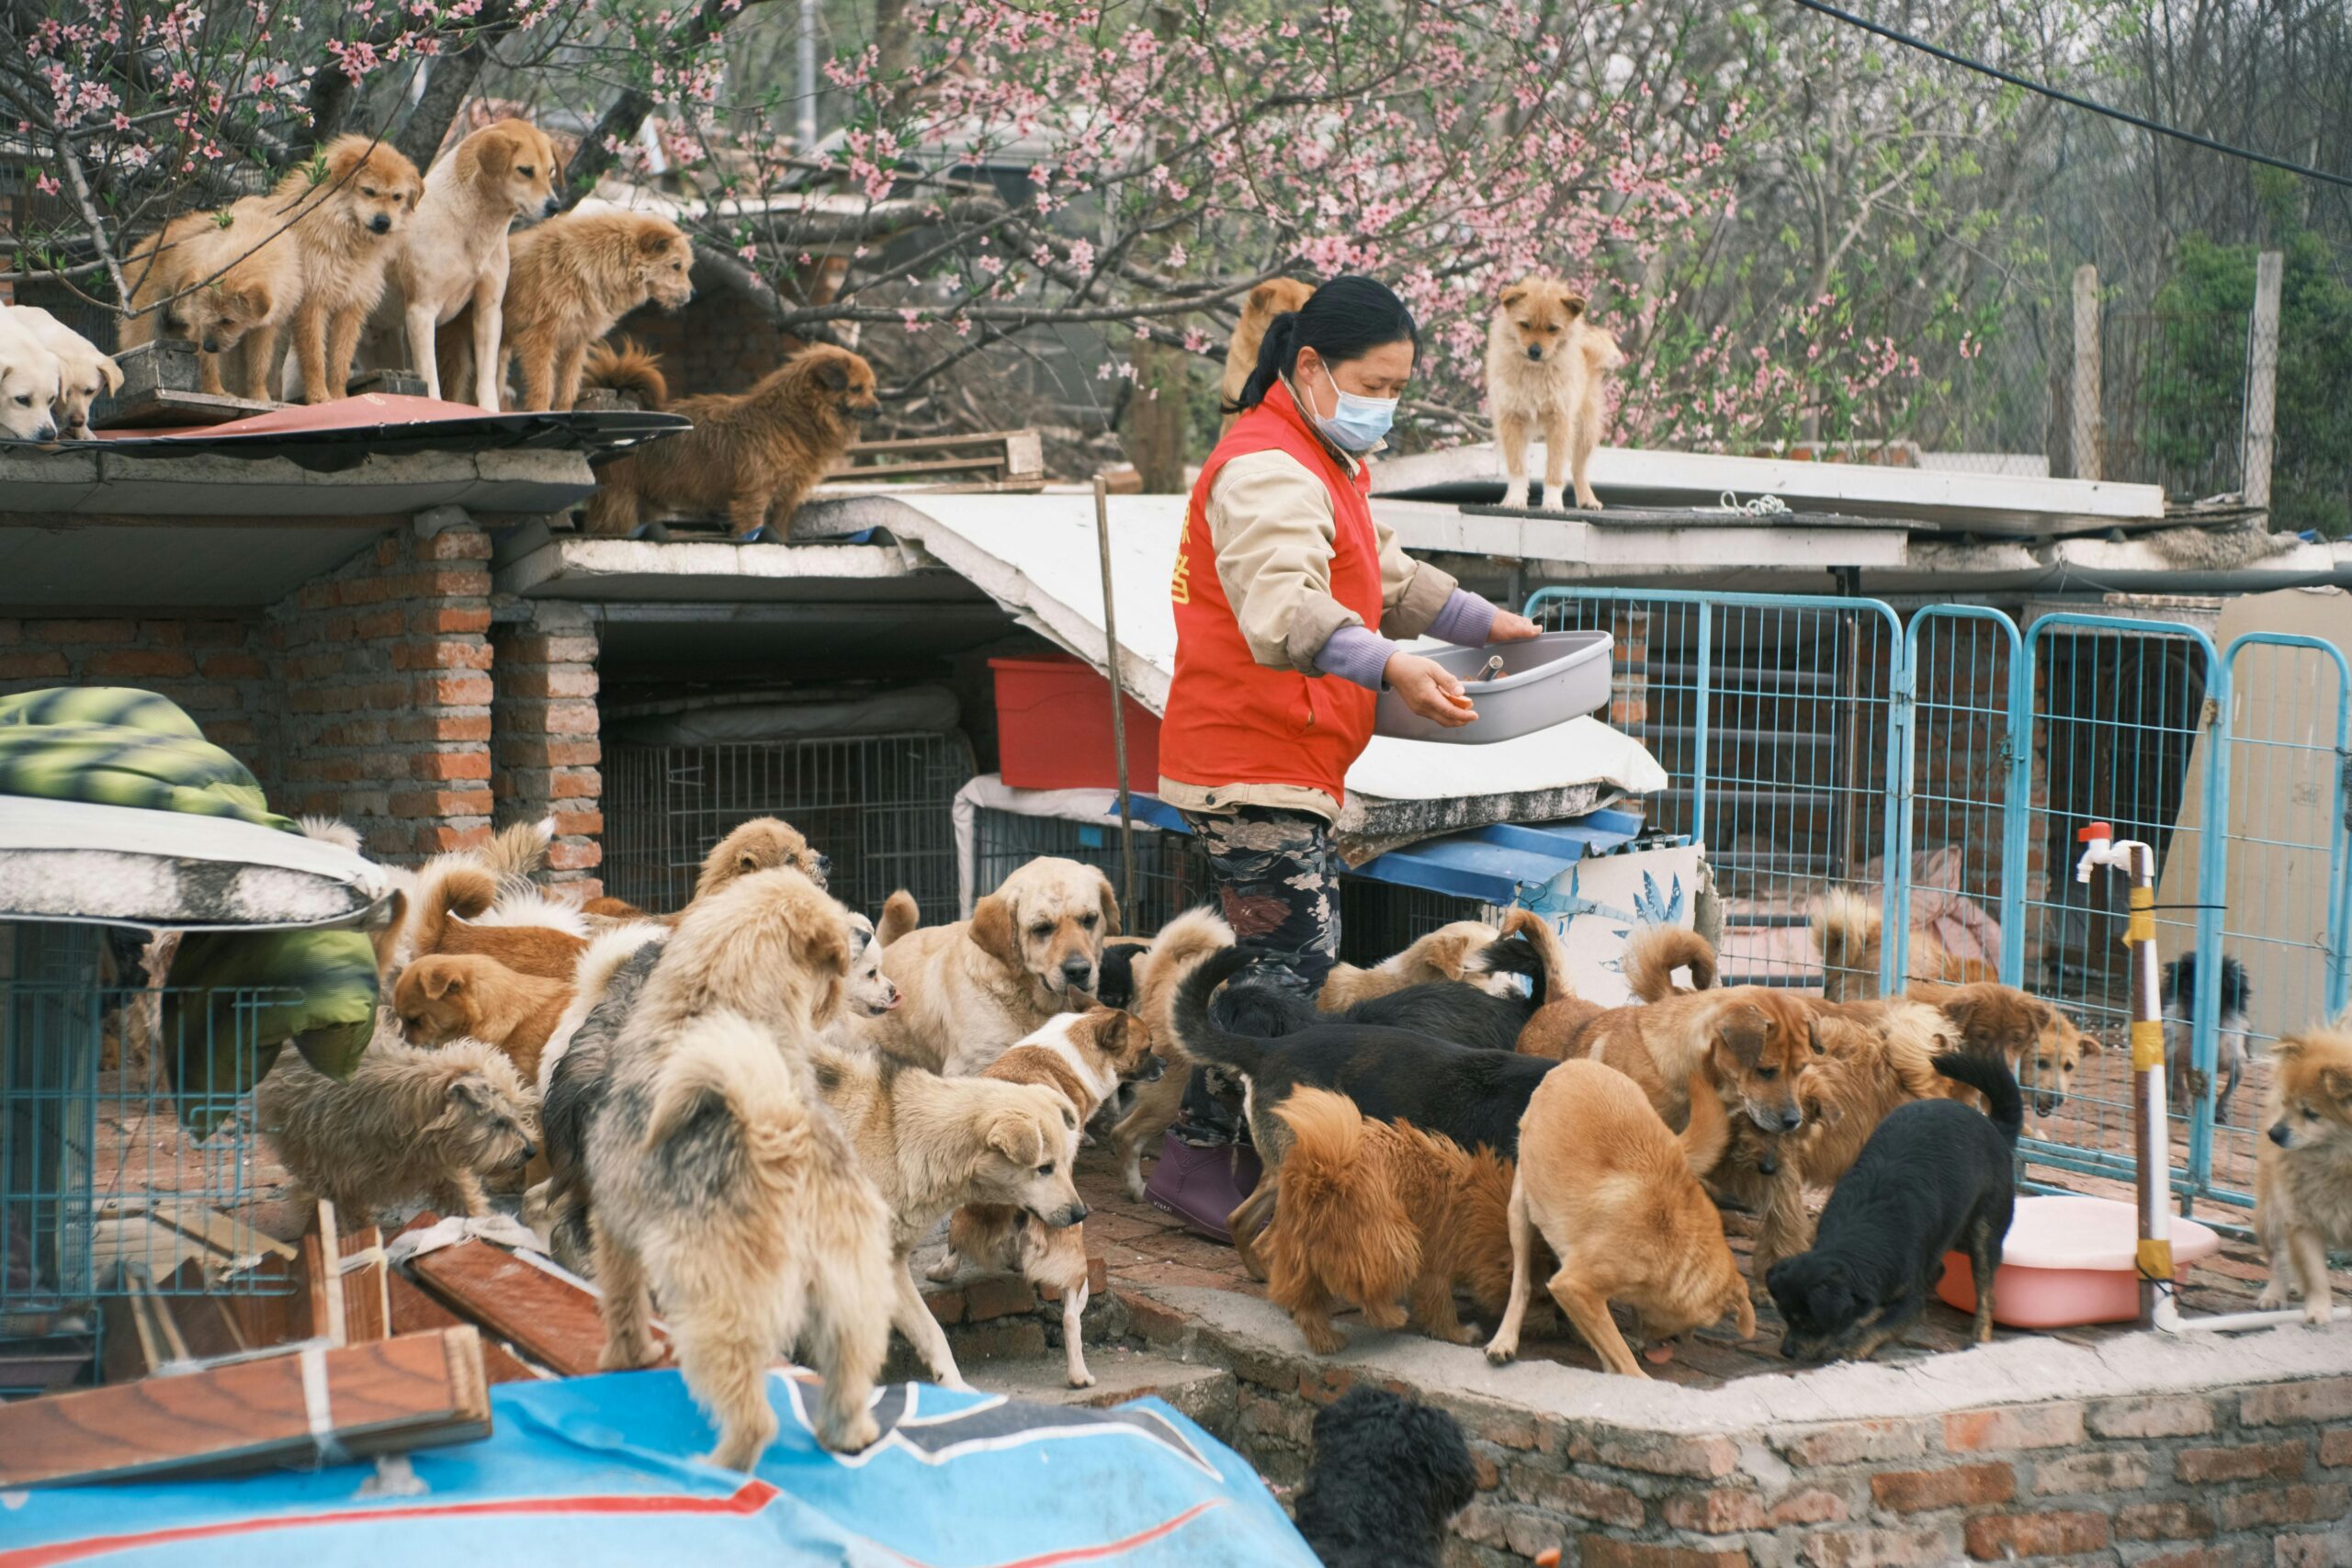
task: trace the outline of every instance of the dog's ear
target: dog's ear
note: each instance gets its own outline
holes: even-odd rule
[[[1114,889],[1107,875],[1097,868],[1098,896],[1102,919],[1102,935],[1115,936],[1121,933],[1121,913]]]
[[[840,392],[848,390],[852,379],[849,367],[838,360],[829,357],[820,361],[814,368],[815,377],[821,386],[831,391]]]
[[[484,138],[479,145],[476,155],[479,170],[493,176],[503,177],[512,166],[514,160],[514,145],[507,136],[501,134]]]
[[[1046,1141],[1035,1119],[1024,1112],[1008,1111],[993,1118],[985,1137],[988,1146],[1014,1165],[1028,1168],[1043,1163],[1047,1156]]]
[[[1580,294],[1570,292],[1563,295],[1561,302],[1568,316],[1573,319],[1582,314],[1587,310],[1588,299]]]
[[[1508,310],[1514,308],[1526,299],[1530,291],[1524,285],[1515,285],[1504,291],[1500,300],[1502,307]]]
[[[1013,912],[1008,900],[993,893],[978,900],[967,930],[968,939],[1008,970],[1017,973],[1024,969]]]
[[[438,999],[465,988],[462,972],[448,964],[430,964],[425,967],[421,977],[421,983],[428,998]]]
[[[1807,1026],[1808,1044],[1813,1055],[1821,1055],[1826,1054],[1822,1036],[1820,1018],[1816,1015],[1808,1018]]]
[[[119,391],[123,380],[123,374],[112,358],[101,356],[97,363],[102,380],[109,396]]]
[[[846,920],[839,922],[826,921],[802,934],[799,946],[804,961],[811,970],[836,977],[846,975],[854,953]]]
[[[268,315],[272,307],[272,296],[266,283],[257,280],[242,284],[224,286],[221,300],[224,310],[232,309],[241,317],[257,321]]]
[[[2323,1090],[2340,1103],[2352,1103],[2352,1074],[2335,1067],[2322,1069],[2319,1078]]]
[[[638,247],[642,254],[649,256],[657,256],[667,252],[677,236],[676,232],[666,225],[649,222],[638,230]]]
[[[455,1079],[450,1085],[449,1097],[453,1111],[458,1112],[470,1111],[478,1113],[488,1110],[493,1103],[493,1092],[488,1079],[479,1072],[469,1072]]]

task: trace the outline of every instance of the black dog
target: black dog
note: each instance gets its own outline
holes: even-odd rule
[[[2187,951],[2164,968],[2161,995],[2168,1086],[2175,1108],[2185,1112],[2191,1099],[2200,1099],[2211,1089],[2206,1075],[2194,1069],[2191,1061],[2190,1039],[2197,1001],[2197,954]],[[2239,960],[2224,955],[2222,960],[2215,1066],[2226,1078],[2215,1103],[2215,1122],[2227,1123],[2231,1100],[2246,1067],[2252,1025],[2249,1014],[2251,993],[2245,971]]]
[[[2004,1062],[1948,1052],[1933,1059],[1937,1071],[1982,1093],[1992,1109],[1991,1118],[1949,1099],[1920,1100],[1901,1106],[1882,1121],[1825,1207],[1812,1251],[1776,1263],[1768,1273],[1768,1289],[1789,1327],[1781,1352],[1790,1358],[1865,1359],[1917,1321],[1941,1274],[1947,1252],[1963,1246],[1971,1260],[1976,1293],[1975,1337],[1982,1344],[1992,1337],[1992,1290],[2014,1207],[2013,1156],[2024,1111],[2018,1089]]]
[[[1444,1524],[1476,1495],[1476,1470],[1462,1430],[1453,1416],[1373,1386],[1360,1384],[1314,1416],[1314,1462],[1295,1506],[1295,1524],[1326,1568],[1440,1568]]]
[[[1114,938],[1105,943],[1100,962],[1094,996],[1104,1006],[1131,1010],[1135,1001],[1136,985],[1134,967],[1136,959],[1148,951],[1148,943]]]
[[[1178,1041],[1193,1059],[1249,1079],[1252,1133],[1262,1153],[1280,1130],[1270,1111],[1300,1086],[1330,1089],[1351,1098],[1364,1115],[1385,1121],[1408,1121],[1422,1130],[1449,1137],[1466,1151],[1487,1145],[1508,1158],[1516,1156],[1519,1124],[1535,1087],[1555,1064],[1547,1058],[1465,1046],[1430,1034],[1318,1014],[1305,1022],[1298,1003],[1268,987],[1239,987],[1224,1009],[1233,1024],[1224,1028],[1210,1015],[1209,998],[1220,984],[1251,960],[1241,949],[1227,949],[1208,958],[1183,979],[1171,1008]]]
[[[1283,1037],[1312,1025],[1344,1021],[1404,1030],[1478,1049],[1511,1051],[1532,1010],[1524,998],[1498,997],[1466,982],[1442,980],[1419,984],[1359,1002],[1339,1011],[1323,1011],[1297,993],[1269,983],[1237,982],[1211,1005],[1211,1016],[1236,1032],[1269,1038]]]

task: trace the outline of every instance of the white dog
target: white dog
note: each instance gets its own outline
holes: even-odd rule
[[[90,439],[89,412],[97,396],[119,389],[123,375],[111,358],[45,310],[38,307],[7,306],[6,314],[40,344],[53,353],[59,363],[61,381],[54,410],[57,424],[68,439]]]
[[[53,409],[59,396],[62,371],[58,356],[10,314],[0,318],[0,431],[16,439],[44,443],[57,440],[58,428]]]

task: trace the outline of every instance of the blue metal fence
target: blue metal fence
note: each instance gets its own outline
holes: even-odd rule
[[[2255,632],[2221,649],[2186,623],[2072,613],[2044,616],[2024,629],[1997,610],[1946,604],[1900,615],[1883,602],[1857,598],[1549,588],[1532,595],[1526,612],[1551,628],[1607,628],[1618,640],[1611,722],[1646,743],[1673,781],[1648,807],[1657,827],[1702,839],[1724,904],[1727,979],[1798,986],[1820,984],[1819,956],[1795,932],[1831,889],[1859,891],[1888,912],[1878,979],[1939,978],[1928,941],[2060,1005],[2109,1046],[2084,1062],[2066,1100],[2023,1145],[2033,1164],[2122,1179],[2132,1172],[2123,925],[2105,879],[2073,881],[2074,833],[2093,819],[2156,846],[2161,860],[2159,937],[2167,959],[2194,952],[2200,976],[2219,976],[2226,955],[2251,979],[2251,1066],[2222,1122],[2215,1117],[2223,1021],[2219,984],[2198,986],[2188,1044],[2206,1094],[2174,1104],[2175,1186],[2183,1198],[2250,1205],[2266,1040],[2344,1010],[2352,983],[2352,670],[2338,649],[2311,637]]]

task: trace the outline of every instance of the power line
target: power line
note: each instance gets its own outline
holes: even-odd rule
[[[2315,180],[2352,189],[2352,176],[2321,170],[2261,152],[2240,148],[2165,124],[2026,78],[1873,22],[1819,0],[1794,0],[1797,5],[1917,51],[2034,93],[2150,131],[2228,155],[2270,166]]]

